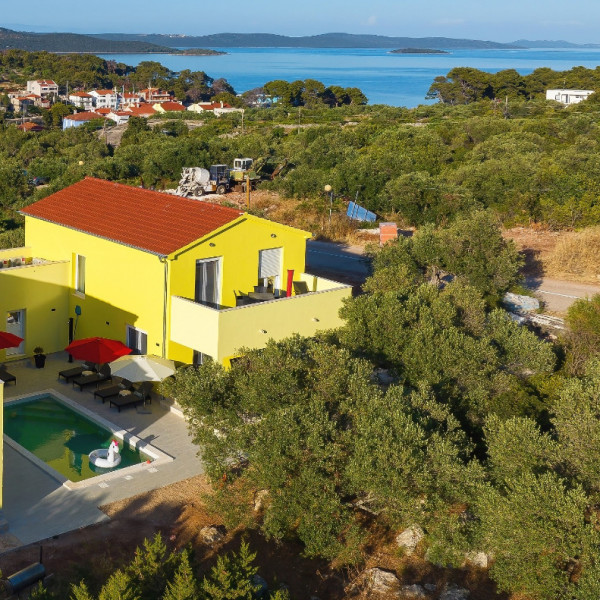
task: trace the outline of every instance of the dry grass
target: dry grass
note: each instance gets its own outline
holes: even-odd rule
[[[571,232],[559,241],[547,260],[545,267],[546,274],[553,277],[597,283],[600,279],[600,226],[595,226],[576,232]]]

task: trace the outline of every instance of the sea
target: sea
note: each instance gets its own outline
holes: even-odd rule
[[[108,54],[99,56],[136,66],[143,61],[156,60],[176,73],[185,69],[205,72],[213,78],[225,78],[239,93],[258,87],[271,80],[282,79],[290,81],[311,78],[321,81],[326,85],[360,88],[367,97],[370,104],[412,107],[433,102],[424,99],[435,77],[447,74],[453,67],[471,67],[490,72],[512,68],[525,75],[540,67],[549,67],[558,71],[568,70],[575,66],[595,68],[600,64],[600,48],[450,50],[448,54],[427,55],[393,54],[386,49],[238,48],[218,48],[228,54],[215,56],[132,54]]]

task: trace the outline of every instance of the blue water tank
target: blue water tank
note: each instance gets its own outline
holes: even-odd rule
[[[8,577],[7,581],[9,585],[9,593],[15,594],[45,577],[45,568],[43,564],[39,563],[34,563]]]

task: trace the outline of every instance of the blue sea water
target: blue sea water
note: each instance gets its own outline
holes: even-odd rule
[[[600,49],[580,49],[466,50],[452,50],[448,55],[411,55],[391,54],[385,49],[317,49],[295,48],[223,48],[229,54],[218,56],[200,56],[125,54],[108,54],[101,57],[135,66],[143,61],[156,60],[175,72],[185,69],[204,71],[213,78],[225,77],[238,93],[263,85],[268,81],[276,79],[293,80],[311,78],[319,80],[325,84],[360,88],[367,96],[370,104],[382,104],[411,107],[426,103],[425,96],[434,78],[445,74],[454,67],[467,66],[491,72],[512,68],[525,75],[540,67],[549,67],[558,71],[567,70],[575,66],[594,68],[600,64]]]

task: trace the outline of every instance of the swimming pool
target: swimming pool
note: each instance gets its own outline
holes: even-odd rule
[[[140,468],[166,456],[155,449],[87,410],[60,394],[47,391],[38,394],[4,402],[4,432],[6,441],[41,467],[69,487],[79,487],[87,480],[119,473],[125,469],[129,471],[136,466]],[[111,469],[99,468],[90,463],[88,456],[93,449],[108,448],[112,438],[118,442],[121,458],[120,465]]]

